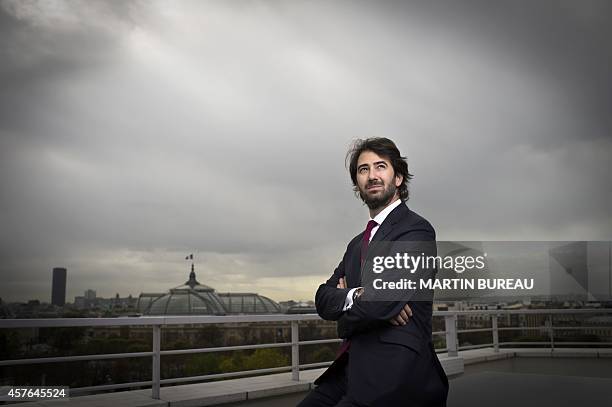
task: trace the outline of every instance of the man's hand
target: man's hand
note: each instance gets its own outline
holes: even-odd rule
[[[408,304],[405,304],[403,308],[397,316],[389,320],[390,323],[396,326],[402,325],[406,325],[406,324],[409,320],[410,317],[412,317],[412,311]]]
[[[339,283],[337,284],[337,288],[342,289],[346,288],[345,279],[346,278],[342,277],[340,278],[339,279]]]

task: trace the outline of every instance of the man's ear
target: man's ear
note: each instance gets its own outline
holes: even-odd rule
[[[395,183],[396,187],[399,187],[403,182],[403,176],[398,174],[399,175],[395,175]]]

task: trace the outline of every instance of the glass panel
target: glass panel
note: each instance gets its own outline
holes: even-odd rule
[[[265,297],[261,297],[261,299],[266,306],[268,312],[275,313],[280,312],[280,307],[275,303],[271,300]]]
[[[198,296],[192,294],[191,299],[191,313],[194,314],[212,314],[214,313],[203,299]]]
[[[255,297],[256,300],[255,305],[255,312],[258,313],[264,313],[268,312],[267,308],[263,302],[261,297]]]
[[[150,297],[141,297],[139,300],[138,304],[138,308],[139,312],[144,313],[144,312],[148,307],[151,303],[153,299]]]
[[[225,313],[227,308],[228,309],[230,308],[224,305],[221,301],[220,297],[215,293],[214,292],[210,292],[209,294],[208,292],[209,305],[217,309],[219,313]]]
[[[241,313],[242,311],[242,296],[233,295],[229,298],[231,298],[231,305],[230,309],[232,313]]]
[[[161,315],[165,314],[166,305],[168,300],[168,296],[166,295],[155,300],[151,305],[150,309],[149,314],[154,315]]]
[[[245,295],[244,294],[243,299],[242,313],[254,313],[255,311],[255,297],[252,295]]]
[[[166,315],[183,315],[188,313],[189,307],[188,301],[189,301],[188,295],[184,294],[174,294],[170,296],[170,297],[166,311]]]
[[[230,310],[230,305],[231,297],[227,296],[219,296],[219,298],[221,301],[225,309]]]

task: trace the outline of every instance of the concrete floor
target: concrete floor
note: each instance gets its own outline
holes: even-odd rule
[[[450,380],[448,407],[467,407],[484,406],[507,407],[575,407],[581,405],[606,406],[612,404],[612,358],[560,358],[520,357],[467,365],[465,369],[465,373]],[[226,407],[293,407],[306,396],[306,391],[278,397],[222,405]]]
[[[455,376],[451,376],[448,407],[492,405],[496,407],[527,407],[593,405],[612,405],[612,349],[520,349],[502,349],[497,353],[491,348],[461,351],[459,357],[450,358],[442,354],[441,361],[448,374],[455,371]],[[151,400],[151,389],[106,393],[61,400],[26,403],[21,406],[76,407],[154,407],[164,406],[177,407],[194,407],[208,405],[267,407],[295,406],[306,394],[313,381],[324,369],[314,369],[300,372],[300,382],[292,381],[290,373],[285,373],[213,382],[161,387],[161,400]]]

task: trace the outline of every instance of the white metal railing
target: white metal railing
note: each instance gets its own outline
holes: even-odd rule
[[[341,342],[341,339],[330,339],[299,341],[299,322],[304,321],[320,320],[317,314],[286,314],[276,315],[191,316],[93,318],[43,319],[0,319],[0,329],[35,328],[126,326],[146,326],[152,328],[152,351],[112,354],[85,355],[6,360],[0,361],[0,367],[7,366],[80,361],[145,357],[152,357],[152,373],[150,381],[133,382],[85,387],[71,389],[71,393],[76,394],[85,392],[110,390],[134,387],[151,386],[153,398],[159,399],[161,385],[188,382],[290,371],[294,380],[299,380],[300,370],[328,366],[331,362],[299,364],[299,346]],[[612,309],[542,309],[540,310],[481,310],[459,311],[437,311],[433,313],[434,317],[443,317],[445,321],[445,330],[432,332],[434,336],[445,336],[446,347],[435,351],[448,352],[448,356],[458,356],[458,351],[492,346],[497,353],[502,345],[547,345],[554,350],[555,344],[554,331],[562,330],[611,329],[605,326],[553,326],[553,315],[592,314],[612,314]],[[256,323],[259,322],[290,322],[291,330],[291,342],[176,350],[161,350],[161,328],[182,325],[236,323]],[[196,376],[161,379],[160,370],[162,356],[267,348],[291,347],[291,366]],[[538,342],[499,342],[499,332],[512,330],[536,330],[548,333],[548,341]],[[530,315],[528,314],[547,315],[546,324],[541,326],[498,327],[498,317],[506,315]],[[457,329],[458,316],[485,315],[490,316],[491,328]],[[459,346],[459,335],[472,332],[492,332],[492,343]],[[563,342],[564,345],[612,345],[612,342]]]

